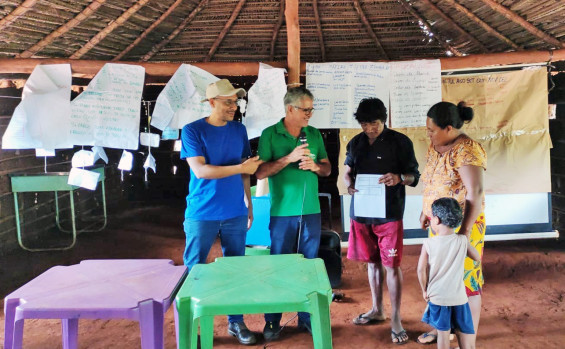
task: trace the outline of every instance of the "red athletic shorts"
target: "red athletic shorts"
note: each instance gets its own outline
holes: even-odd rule
[[[347,258],[353,260],[372,263],[377,263],[381,262],[385,267],[399,267],[402,258],[403,246],[403,224],[402,220],[395,221],[382,224],[364,224],[351,220],[349,237]]]

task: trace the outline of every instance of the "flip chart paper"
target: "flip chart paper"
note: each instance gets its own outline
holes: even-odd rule
[[[31,149],[35,148],[50,149],[73,148],[68,136],[71,113],[70,95],[71,91],[71,69],[69,64],[57,64],[53,65],[37,65],[25,84],[22,95],[22,100],[16,108],[2,139],[2,149]]]
[[[431,106],[442,101],[442,96],[441,91],[442,87],[441,82],[441,65],[439,60],[415,60],[417,61],[391,62],[390,97],[390,118],[392,128],[414,127],[425,126],[427,112]]]
[[[72,168],[69,174],[68,183],[70,185],[82,187],[91,190],[95,190],[99,179],[100,173],[86,170],[78,168]]]
[[[285,116],[284,99],[287,89],[284,74],[286,69],[278,68],[274,68],[266,64],[260,63],[258,78],[254,85],[249,90],[247,112],[244,119],[249,139],[259,137],[264,129],[278,122],[281,118]]]
[[[378,218],[386,218],[386,192],[384,184],[379,183],[379,180],[382,175],[358,174],[355,181],[355,189],[359,191],[353,195],[355,216],[361,217]]]
[[[390,65],[386,63],[358,62],[360,63],[306,63],[306,86],[314,95],[314,113],[308,124],[318,128],[360,128],[353,115],[360,101],[364,98],[375,97],[381,99],[387,106],[389,97],[389,85]]]
[[[86,90],[72,101],[71,127],[70,135],[74,145],[94,145],[112,148],[136,150],[138,146],[138,136],[139,132],[141,100],[145,71],[143,67],[134,65],[107,63],[103,67],[89,84]]]
[[[121,157],[117,168],[123,171],[129,171],[132,169],[133,163],[133,154],[129,152],[124,150]]]
[[[160,138],[159,134],[149,133],[144,132],[140,133],[140,144],[144,146],[157,147],[159,147],[160,142]]]
[[[211,110],[208,102],[201,102],[205,97],[206,86],[220,79],[213,75],[197,67],[186,64],[182,64],[169,81],[163,90],[157,98],[151,121],[151,125],[163,131],[167,127],[176,129],[180,129],[188,123],[209,115]]]

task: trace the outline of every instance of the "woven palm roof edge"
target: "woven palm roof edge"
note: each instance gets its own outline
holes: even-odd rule
[[[169,40],[151,56],[150,61],[163,62],[240,61],[284,61],[286,57],[286,24],[281,19],[283,2],[276,0],[93,0],[28,0],[22,1],[6,0],[0,11],[0,57],[17,57],[42,41],[45,45],[31,56],[58,58],[78,57],[86,59],[111,60],[129,48],[123,59],[129,61],[139,61],[163,41]],[[399,0],[379,1],[357,0],[349,1],[311,0],[299,2],[302,60],[313,62],[325,61],[348,61],[444,57],[448,54],[470,54],[504,52],[537,49],[565,48],[565,5],[553,0]],[[179,25],[197,10],[191,21],[178,31]],[[143,35],[133,47],[128,47]],[[94,6],[96,10],[86,11]]]

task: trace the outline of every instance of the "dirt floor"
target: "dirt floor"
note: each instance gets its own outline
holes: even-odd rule
[[[484,261],[485,284],[483,309],[477,344],[477,348],[565,348],[565,243],[561,241],[540,240],[536,241],[499,242],[487,243]],[[21,251],[0,257],[0,295],[4,296],[53,265],[65,265],[77,263],[82,259],[105,258],[168,258],[181,265],[184,236],[182,230],[182,209],[166,207],[154,207],[142,209],[129,210],[124,214],[110,216],[109,226],[104,232],[79,234],[77,246],[72,251],[33,253]],[[370,300],[366,275],[366,265],[349,261],[344,257],[343,283],[339,291],[345,294],[343,301],[331,303],[332,332],[334,348],[359,348],[394,347],[390,339],[390,329],[387,323],[370,326],[356,326],[350,322],[356,315],[369,309]],[[79,325],[79,348],[140,348],[138,323],[127,320],[80,320]],[[416,267],[420,246],[406,246],[403,263],[404,284],[402,309],[403,323],[410,337],[410,342],[402,348],[430,348],[414,342],[416,338],[427,326],[419,321],[425,306],[417,281]],[[297,349],[313,347],[311,336],[296,330],[296,319],[291,319],[294,314],[285,314],[283,321],[291,320],[283,332],[279,341],[266,344],[260,334],[264,324],[262,315],[249,315],[244,318],[250,329],[258,334],[259,341],[256,348],[290,348]],[[61,326],[58,320],[27,320],[25,324],[24,348],[61,348]],[[215,317],[214,348],[244,348],[226,333],[227,321],[225,317]],[[170,308],[165,317],[165,348],[176,348],[173,313]],[[220,255],[220,250],[216,244],[208,260]],[[3,343],[4,323],[2,314],[0,329],[0,343]],[[385,309],[390,310],[388,300]]]

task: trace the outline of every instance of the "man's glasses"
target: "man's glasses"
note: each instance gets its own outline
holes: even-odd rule
[[[238,106],[240,105],[241,101],[240,99],[235,99],[237,100],[231,99],[213,98],[211,98],[217,100],[222,101],[223,104],[229,107]]]
[[[292,107],[293,107],[302,111],[306,114],[312,114],[315,109],[316,108],[304,108],[292,105]]]

